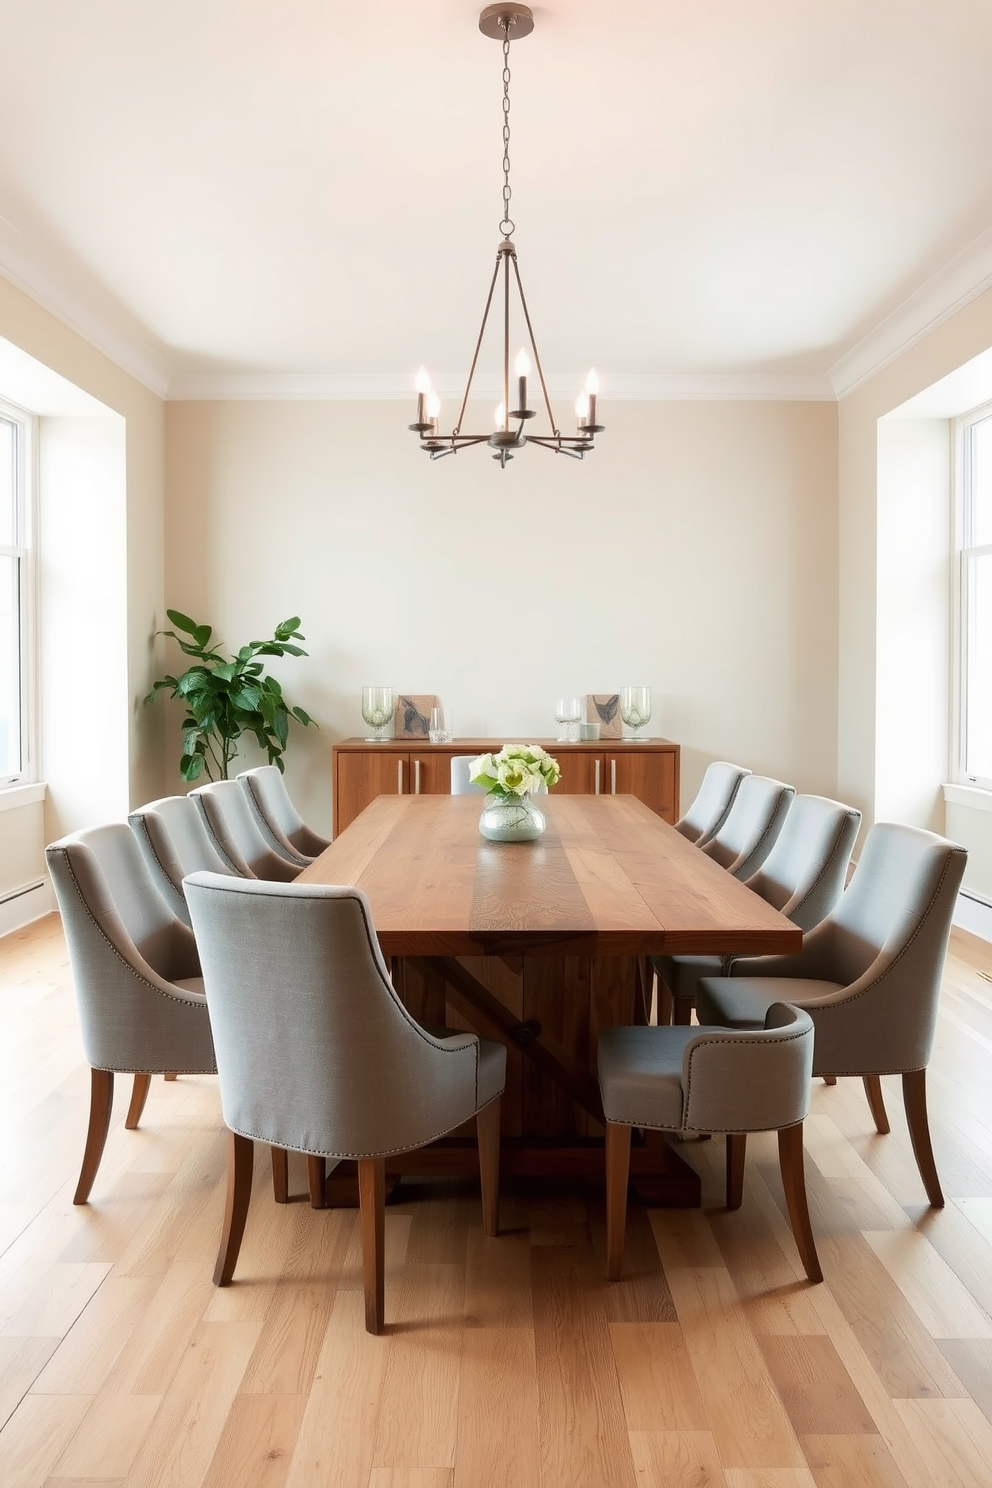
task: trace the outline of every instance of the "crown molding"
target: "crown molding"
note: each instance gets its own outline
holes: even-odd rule
[[[57,272],[50,272],[39,258],[33,256],[18,230],[0,217],[0,275],[122,370],[160,397],[165,398],[169,383],[168,369],[149,345],[142,345],[111,327],[103,317],[93,311],[79,296],[71,291]]]
[[[841,400],[925,337],[992,286],[992,231],[991,227],[982,234],[921,285],[887,317],[830,368],[829,377],[835,396]]]
[[[412,372],[403,373],[307,374],[247,373],[181,374],[170,381],[167,396],[170,401],[253,400],[343,401],[414,400]],[[835,396],[828,378],[822,375],[706,374],[617,374],[601,377],[601,397],[619,401],[833,401]],[[550,396],[571,401],[584,382],[584,374],[550,374],[547,379]],[[440,397],[458,400],[464,389],[464,374],[440,374],[433,380]],[[477,376],[473,383],[473,398],[500,398],[501,384],[495,376]]]

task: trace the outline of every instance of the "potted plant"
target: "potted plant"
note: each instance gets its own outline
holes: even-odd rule
[[[212,627],[198,623],[178,610],[165,612],[176,629],[159,632],[175,640],[184,654],[195,661],[180,675],[168,675],[156,681],[144,702],[151,703],[161,689],[182,701],[187,711],[182,724],[181,778],[191,783],[205,773],[209,780],[228,779],[229,765],[238,753],[238,741],[243,733],[251,733],[266,752],[268,761],[284,771],[282,756],[287,744],[290,717],[307,727],[314,721],[302,708],[288,706],[278,680],[265,672],[259,657],[309,654],[293,641],[306,639],[299,630],[300,617],[292,617],[277,625],[271,640],[248,642],[229,660],[211,643]]]

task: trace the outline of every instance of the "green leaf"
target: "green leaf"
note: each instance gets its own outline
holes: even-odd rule
[[[180,761],[180,776],[185,781],[192,781],[198,779],[203,770],[204,760],[202,754],[197,753],[193,754],[184,754]]]
[[[291,637],[299,634],[298,628],[301,622],[299,615],[285,620],[276,626],[274,633],[274,637],[278,640],[285,640]]]
[[[291,710],[292,716],[296,718],[299,722],[305,726],[311,725],[314,721],[310,715],[306,711],[299,707],[293,707]]]
[[[169,620],[178,628],[187,633],[195,636],[201,628],[197,623],[180,611],[171,609],[167,609],[166,613]]]

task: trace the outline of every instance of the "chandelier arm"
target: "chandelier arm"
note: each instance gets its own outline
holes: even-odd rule
[[[474,374],[476,367],[489,314],[499,269],[500,256],[498,253],[490,285],[480,329],[475,348],[457,421],[453,429],[453,437],[458,435],[464,415]]]
[[[520,275],[515,253],[512,258],[517,287],[538,375],[551,428],[555,437],[560,437],[560,432],[556,425],[530,317]]]
[[[536,444],[560,454],[565,454],[580,460],[587,451],[591,451],[594,447],[591,441],[580,442],[569,436],[550,437],[528,435],[527,440],[527,445]]]

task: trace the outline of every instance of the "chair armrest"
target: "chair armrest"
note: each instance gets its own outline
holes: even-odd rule
[[[807,1013],[782,1003],[769,1008],[765,1029],[735,1030],[706,1027],[684,1049],[682,1075],[684,1096],[683,1129],[713,1132],[740,1132],[774,1130],[797,1123],[807,1115],[813,1052],[813,1024]]]

